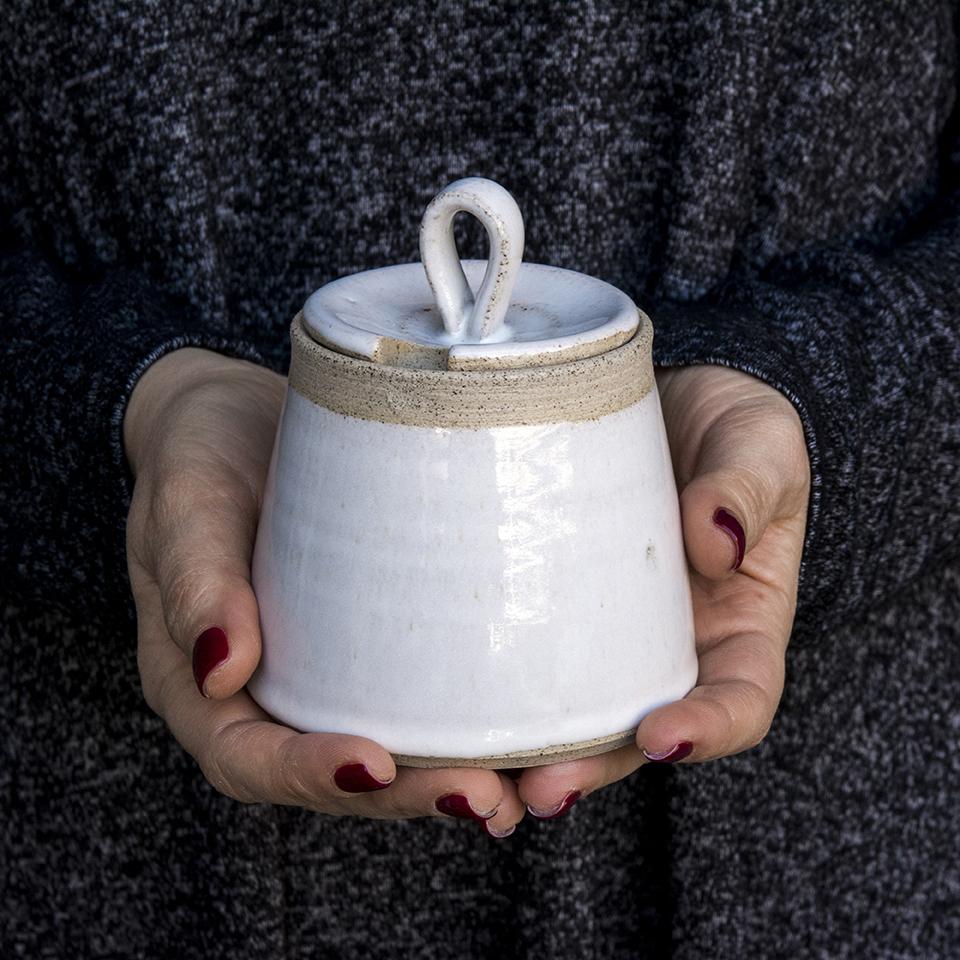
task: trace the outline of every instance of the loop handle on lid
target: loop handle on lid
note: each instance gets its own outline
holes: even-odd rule
[[[438,194],[428,206],[421,222],[420,245],[422,263],[446,331],[459,342],[474,343],[494,337],[502,326],[522,260],[524,244],[524,227],[520,209],[510,193],[494,181],[473,177],[454,181]],[[485,274],[475,300],[461,265],[453,233],[453,219],[458,212],[467,212],[479,219],[486,229],[490,246]]]

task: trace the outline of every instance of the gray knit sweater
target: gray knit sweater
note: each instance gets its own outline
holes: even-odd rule
[[[0,314],[3,322],[0,576],[7,608],[0,643],[1,957],[516,958],[948,958],[960,956],[960,543],[960,123],[957,112],[958,4],[944,0],[704,0],[700,3],[283,2],[84,2],[48,6],[13,0],[0,18]],[[461,821],[367,822],[236,803],[215,793],[140,699],[122,531],[130,490],[118,430],[132,385],[150,362],[179,345],[196,344],[285,369],[287,323],[310,291],[340,274],[417,258],[417,217],[439,187],[463,175],[488,175],[510,188],[526,214],[528,259],[584,271],[623,287],[653,316],[658,364],[722,363],[754,373],[783,391],[801,412],[813,466],[813,494],[785,699],[768,739],[755,751],[700,766],[642,770],[549,823],[524,822],[511,839],[497,844]],[[463,255],[484,255],[478,235],[462,236]]]

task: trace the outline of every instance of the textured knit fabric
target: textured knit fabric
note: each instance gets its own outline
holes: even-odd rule
[[[831,0],[614,3],[206,4],[7,4],[0,27],[0,162],[3,468],[0,478],[0,570],[5,598],[0,706],[4,731],[0,955],[22,957],[744,957],[952,958],[960,954],[960,630],[960,157],[956,2]],[[127,399],[141,372],[162,354],[188,343],[286,368],[288,322],[310,291],[344,273],[417,258],[418,216],[439,187],[466,174],[496,178],[515,194],[527,220],[527,259],[584,271],[619,285],[653,316],[658,364],[729,364],[772,383],[796,404],[806,431],[814,478],[798,608],[783,704],[767,741],[751,752],[696,767],[647,769],[586,799],[555,823],[524,822],[510,840],[496,844],[459,821],[367,822],[236,803],[216,794],[141,700],[122,540],[130,489],[119,432]],[[484,255],[477,229],[460,236],[463,255]]]

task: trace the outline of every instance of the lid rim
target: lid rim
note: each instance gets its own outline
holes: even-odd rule
[[[501,332],[515,336],[466,343],[446,333],[439,320],[421,264],[412,261],[347,275],[322,286],[306,300],[303,311],[305,329],[313,339],[340,353],[394,366],[433,367],[452,371],[463,366],[491,368],[550,365],[601,353],[620,344],[637,329],[637,306],[627,294],[600,278],[549,265],[524,262],[518,274],[508,318]],[[485,275],[487,260],[466,260],[461,265],[473,282]],[[533,338],[521,338],[526,323],[532,324]],[[436,355],[427,362],[424,355]]]

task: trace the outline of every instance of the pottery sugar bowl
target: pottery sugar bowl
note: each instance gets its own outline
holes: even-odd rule
[[[263,659],[249,686],[256,700],[277,719],[298,729],[363,735],[380,743],[406,765],[518,767],[599,753],[631,741],[639,720],[653,708],[685,696],[697,678],[690,596],[675,485],[652,367],[650,321],[625,294],[605,282],[569,270],[522,262],[524,235],[521,213],[510,194],[492,181],[473,178],[451,183],[427,208],[421,226],[421,263],[391,266],[337,279],[313,294],[293,322],[289,387],[268,479],[252,567],[263,633]],[[460,262],[453,237],[453,217],[464,210],[481,220],[490,238],[489,260]]]

